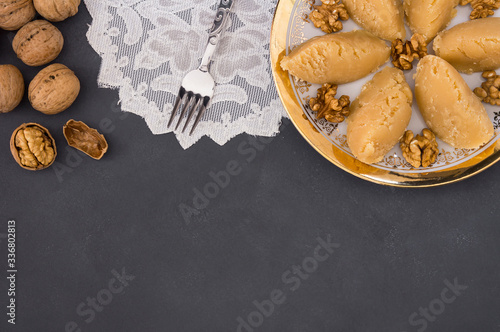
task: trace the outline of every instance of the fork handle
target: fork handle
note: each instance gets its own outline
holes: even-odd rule
[[[209,34],[209,41],[199,68],[202,72],[207,72],[210,62],[220,40],[220,38],[225,29],[225,26],[230,12],[235,0],[220,0],[220,2],[214,22]]]

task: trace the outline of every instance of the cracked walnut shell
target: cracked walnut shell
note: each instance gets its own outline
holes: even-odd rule
[[[24,81],[23,77],[21,73],[15,66],[11,65],[0,65],[0,113],[6,113],[11,111],[17,107],[21,101],[24,95],[25,87]]]
[[[411,130],[406,131],[400,141],[400,147],[407,162],[416,168],[423,167],[428,167],[435,162],[439,153],[438,144],[436,141],[435,135],[427,128],[422,130],[422,135],[416,135],[416,138]]]
[[[13,50],[17,55],[26,65],[33,66],[39,66],[47,64],[57,58],[63,47],[64,39],[60,31],[52,24],[44,20],[36,20],[27,24],[18,31],[12,43]]]
[[[10,143],[10,147],[13,157],[20,166],[25,169],[35,171],[47,168],[52,165],[56,158],[57,152],[55,141],[48,130],[39,124],[33,123],[25,123],[19,127],[13,132]]]
[[[69,146],[73,147],[83,152],[96,160],[100,160],[107,151],[108,149],[108,144],[104,136],[94,129],[88,127],[84,122],[72,120],[67,122],[63,129],[63,132]]]
[[[72,70],[61,64],[53,64],[40,71],[30,83],[28,91],[28,96],[32,106],[37,110],[45,114],[57,114],[65,110],[73,104],[79,94],[80,88],[80,82]]]
[[[80,0],[33,0],[33,2],[37,12],[46,19],[53,22],[59,22],[64,20],[77,14],[78,12],[78,7],[80,4]]]
[[[33,0],[2,0],[0,3],[0,28],[11,31],[16,30],[20,28],[30,21],[35,17],[36,13],[33,3]]]

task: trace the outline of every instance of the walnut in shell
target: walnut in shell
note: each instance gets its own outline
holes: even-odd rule
[[[30,83],[28,91],[28,96],[32,106],[37,110],[45,114],[57,114],[65,110],[73,104],[79,94],[80,88],[80,82],[72,70],[61,64],[53,64],[40,71]]]
[[[20,28],[30,21],[35,17],[36,13],[33,3],[33,0],[2,0],[0,3],[0,28],[11,31],[16,30]]]
[[[27,24],[18,31],[12,43],[12,46],[19,59],[29,66],[40,66],[48,63],[54,60],[60,53],[63,47],[64,39],[60,31],[53,25],[47,21],[43,20],[36,20]]]
[[[17,107],[21,101],[24,95],[25,87],[24,81],[23,77],[21,73],[15,66],[11,65],[0,65],[0,113],[6,113],[11,111]]]
[[[20,166],[25,169],[34,171],[47,168],[52,165],[56,158],[57,152],[55,141],[48,130],[39,124],[33,123],[25,123],[19,127],[13,132],[10,143],[10,147],[13,157]]]
[[[106,140],[103,135],[96,130],[88,127],[84,122],[72,120],[67,122],[63,129],[64,135],[69,145],[83,152],[96,160],[100,160],[107,151],[108,149],[108,145]]]
[[[42,16],[48,20],[54,22],[59,22],[64,20],[77,14],[78,10],[78,6],[80,5],[80,0],[33,0],[33,2],[37,12]]]

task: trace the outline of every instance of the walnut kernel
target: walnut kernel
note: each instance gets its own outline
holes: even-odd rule
[[[101,159],[108,149],[108,144],[104,136],[94,129],[90,128],[84,123],[80,121],[69,120],[63,128],[64,135],[69,145],[83,152],[93,158],[99,160]]]
[[[20,28],[30,21],[35,17],[36,13],[33,3],[33,0],[8,0],[0,2],[0,28],[11,31],[16,30]]]
[[[347,116],[348,118],[350,111],[350,101],[349,96],[343,95],[339,99],[335,98],[338,86],[326,83],[322,87],[318,89],[316,98],[311,98],[309,101],[309,105],[314,112],[317,112],[315,116],[319,119],[324,118],[328,121],[335,123],[340,123],[344,121]]]
[[[0,113],[6,113],[11,111],[15,109],[20,103],[24,95],[25,87],[24,81],[23,77],[21,73],[15,66],[11,65],[0,65]]]
[[[32,106],[37,110],[45,114],[56,114],[65,110],[73,104],[79,94],[80,88],[80,82],[72,70],[61,64],[52,64],[39,72],[31,82],[28,89],[28,96]]]
[[[500,9],[500,0],[461,0],[459,4],[463,6],[470,3],[473,10],[470,15],[471,20],[482,18],[486,18],[486,17],[494,15],[494,10]]]
[[[13,157],[20,166],[25,169],[34,171],[48,168],[55,160],[57,153],[55,141],[48,130],[39,124],[33,123],[26,123],[17,128],[13,133],[10,142],[10,146]]]
[[[78,6],[80,5],[80,0],[33,0],[33,2],[37,12],[46,19],[53,22],[59,22],[64,20],[77,14],[78,10]]]
[[[436,161],[439,152],[438,145],[435,139],[435,135],[428,129],[423,129],[422,136],[417,134],[416,138],[411,130],[406,131],[400,141],[400,147],[407,162],[416,168],[429,166]]]
[[[44,20],[36,20],[27,24],[18,31],[12,43],[12,46],[19,59],[29,66],[40,66],[48,63],[54,60],[60,53],[63,47],[64,39],[60,31],[52,24]]]
[[[500,106],[500,75],[497,75],[495,71],[485,71],[482,75],[487,81],[482,83],[481,87],[474,89],[474,93],[484,102],[493,105]]]
[[[427,44],[424,37],[419,34],[414,34],[409,41],[404,42],[400,39],[397,39],[392,42],[391,52],[392,62],[395,67],[404,70],[409,70],[413,68],[412,62],[416,59],[420,59],[428,54],[427,49]]]
[[[320,28],[323,32],[328,33],[337,32],[343,29],[343,25],[341,21],[345,21],[349,19],[349,16],[344,4],[340,3],[340,0],[322,0],[322,5],[313,5],[314,10],[310,13],[309,18],[316,28]]]

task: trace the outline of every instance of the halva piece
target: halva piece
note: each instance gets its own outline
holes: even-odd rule
[[[381,161],[384,157],[398,142],[405,132],[410,120],[412,112],[411,106],[413,98],[411,89],[406,81],[402,70],[390,67],[386,67],[374,76],[372,80],[364,85],[360,95],[351,105],[351,113],[347,120],[347,140],[349,147],[356,158],[365,163],[370,164]]]
[[[437,56],[428,55],[419,62],[415,78],[415,95],[421,113],[427,125],[440,139],[456,148],[472,149],[477,148],[490,140],[494,132],[493,126],[483,105],[479,98],[475,95],[455,68],[449,63]]]

